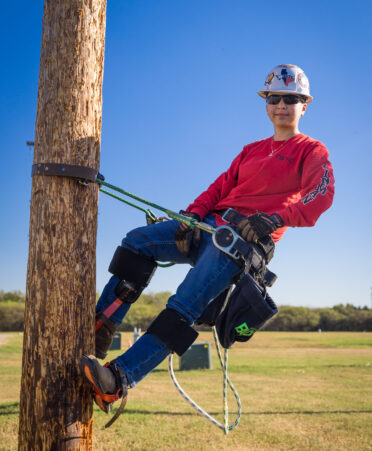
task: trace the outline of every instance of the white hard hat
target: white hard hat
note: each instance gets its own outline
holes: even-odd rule
[[[288,64],[282,64],[277,66],[270,72],[265,81],[263,90],[258,91],[258,95],[265,98],[270,94],[278,93],[279,94],[296,94],[306,97],[306,102],[309,103],[314,99],[310,94],[310,88],[308,79],[302,69],[297,66]]]

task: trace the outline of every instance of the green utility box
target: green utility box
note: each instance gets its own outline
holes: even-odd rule
[[[210,343],[206,342],[199,342],[193,344],[180,358],[180,363],[179,370],[206,369],[212,369],[211,351],[211,347]]]
[[[121,350],[123,347],[122,334],[120,333],[115,333],[113,337],[113,341],[109,349],[110,350]]]

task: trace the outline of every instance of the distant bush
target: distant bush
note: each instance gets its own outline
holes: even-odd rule
[[[5,292],[2,290],[0,290],[0,302],[5,302],[10,301],[24,303],[25,301],[25,296],[21,291],[17,291]]]
[[[141,295],[134,307],[130,309],[123,324],[119,327],[121,331],[132,331],[135,327],[139,327],[145,331],[151,322],[165,306],[168,299],[171,294],[170,292],[160,292]],[[0,331],[23,331],[24,327],[24,318],[25,298],[24,294],[19,291],[6,293],[0,289]]]
[[[0,304],[0,331],[23,331],[24,321],[24,303],[9,301],[2,301]]]
[[[277,331],[316,331],[320,329],[324,331],[372,331],[372,310],[367,307],[356,307],[350,304],[344,305],[339,304],[331,308],[314,308],[286,306],[279,307],[279,313],[275,316],[265,325],[264,330]]]
[[[340,304],[330,308],[313,308],[286,306],[279,307],[279,313],[265,325],[264,330],[277,331],[316,331],[320,329],[324,331],[372,331],[372,310],[367,307],[356,307],[350,304],[344,305]],[[124,331],[131,331],[136,327],[146,330],[155,317],[164,309],[171,293],[166,291],[157,293],[143,294],[136,303],[132,306],[119,330]],[[0,290],[0,331],[22,331],[24,326],[24,306],[25,296],[21,291],[5,292]],[[202,326],[197,329],[207,329]]]

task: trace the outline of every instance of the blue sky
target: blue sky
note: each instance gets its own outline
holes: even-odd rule
[[[280,277],[270,292],[278,304],[303,305],[317,307],[349,302],[355,305],[371,305],[370,288],[372,284],[370,256],[372,252],[369,233],[371,222],[370,76],[372,72],[370,19],[372,11],[371,1],[252,2],[248,1],[190,0],[122,0],[108,1],[103,99],[103,120],[101,158],[101,171],[109,182],[174,210],[184,208],[224,170],[245,144],[273,135],[271,124],[267,118],[263,102],[256,93],[262,86],[268,72],[278,63],[298,64],[307,73],[314,99],[300,125],[302,132],[322,141],[329,149],[336,180],[336,193],[333,207],[322,216],[314,228],[290,229],[278,245],[271,268]],[[25,291],[31,178],[32,153],[24,142],[34,140],[43,1],[21,1],[4,3],[0,20],[2,61],[0,103],[1,158],[2,166],[0,197],[0,289]],[[115,249],[128,229],[144,224],[143,214],[101,194],[100,201],[97,252],[97,290],[101,291],[108,277],[107,268]],[[169,269],[158,269],[149,291],[175,290],[188,269],[185,265]]]

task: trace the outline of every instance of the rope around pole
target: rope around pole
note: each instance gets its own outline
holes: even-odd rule
[[[218,427],[223,430],[225,434],[234,429],[238,424],[240,420],[242,412],[242,407],[239,395],[237,391],[231,382],[227,372],[228,360],[228,350],[224,349],[224,361],[222,357],[215,327],[213,327],[213,333],[218,356],[223,372],[223,400],[224,424],[222,424],[204,410],[182,389],[175,376],[173,366],[173,354],[170,354],[168,358],[168,369],[173,383],[178,391],[185,400],[190,403],[193,408]],[[227,391],[227,386],[228,384],[235,397],[238,409],[236,420],[231,426],[228,426],[228,414]]]
[[[112,197],[124,203],[145,213],[147,218],[148,216],[152,221],[157,222],[158,222],[158,218],[157,217],[150,209],[146,209],[127,200],[106,190],[101,187],[100,188],[100,192],[102,192],[107,195]],[[164,268],[170,267],[174,265],[175,264],[171,262],[167,263],[156,262],[158,266]]]

